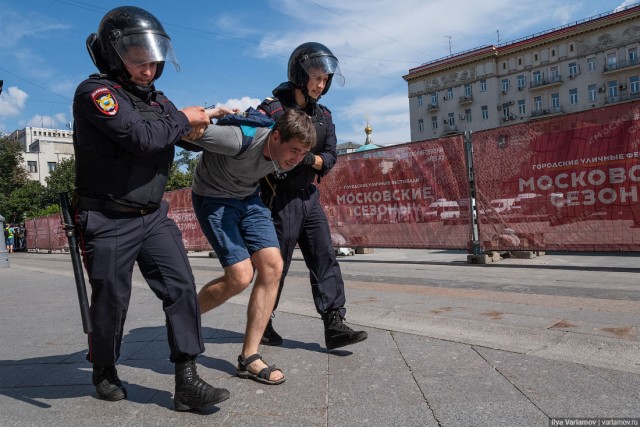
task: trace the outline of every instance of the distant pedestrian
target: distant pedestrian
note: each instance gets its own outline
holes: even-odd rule
[[[13,252],[14,244],[14,229],[8,224],[7,223],[4,230],[4,234],[6,247],[7,252],[10,254]]]

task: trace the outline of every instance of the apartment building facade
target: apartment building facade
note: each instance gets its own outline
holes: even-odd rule
[[[42,185],[46,185],[46,179],[62,160],[74,157],[73,136],[72,130],[66,130],[31,127],[27,127],[10,133],[9,138],[17,140],[23,148],[24,168],[29,172],[29,179],[39,181]]]
[[[403,78],[407,81],[410,109],[411,141],[422,141],[461,133],[465,131],[478,131],[552,116],[577,112],[640,99],[640,2],[622,9],[605,13],[497,46],[485,46],[432,61],[410,70]]]

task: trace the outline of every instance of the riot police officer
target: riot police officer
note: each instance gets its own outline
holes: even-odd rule
[[[319,43],[309,42],[299,46],[292,52],[288,64],[288,81],[281,84],[272,91],[274,97],[265,99],[257,109],[276,119],[288,109],[300,109],[311,117],[316,129],[317,142],[315,147],[296,168],[285,174],[271,174],[261,181],[261,187],[264,200],[270,207],[277,233],[284,264],[278,295],[274,309],[277,307],[296,243],[300,246],[309,274],[314,303],[324,322],[326,348],[333,349],[360,342],[368,337],[365,331],[354,331],[342,322],[346,313],[344,283],[331,241],[329,225],[321,205],[319,191],[314,183],[329,172],[337,160],[335,127],[329,110],[318,102],[321,96],[327,93],[333,80],[342,86],[344,82],[337,59],[327,47]],[[270,319],[261,342],[267,345],[281,345],[283,339],[275,330]]]
[[[204,350],[194,279],[178,227],[167,215],[169,205],[162,200],[169,169],[174,156],[174,145],[179,144],[183,136],[192,136],[195,128],[203,128],[210,122],[202,107],[189,107],[179,110],[154,86],[168,61],[179,69],[169,37],[160,22],[150,13],[137,7],[119,7],[108,12],[100,22],[98,31],[87,38],[88,51],[100,74],[94,74],[78,86],[73,103],[76,174],[74,205],[84,260],[91,286],[91,332],[87,359],[94,365],[92,378],[99,399],[114,401],[126,398],[126,390],[118,376],[115,364],[118,359],[131,292],[132,271],[135,261],[151,289],[161,301],[165,313],[171,362],[175,363],[175,410],[182,411],[205,408],[229,398],[229,390],[212,387],[198,376],[194,358]]]

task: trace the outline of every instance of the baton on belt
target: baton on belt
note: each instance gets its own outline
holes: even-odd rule
[[[69,197],[67,192],[61,192],[59,195],[63,218],[63,227],[69,243],[69,248],[71,256],[80,310],[84,332],[89,335],[92,331],[89,313],[89,306],[81,259],[80,257],[75,230],[75,225],[71,217]]]

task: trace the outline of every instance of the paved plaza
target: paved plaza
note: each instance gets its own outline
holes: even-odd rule
[[[274,324],[284,338],[283,347],[261,347],[261,355],[284,370],[288,380],[280,386],[268,386],[234,376],[245,324],[248,291],[202,317],[206,351],[199,359],[199,374],[213,385],[230,389],[231,398],[208,412],[173,412],[173,366],[169,361],[162,306],[136,271],[119,372],[129,392],[128,400],[113,403],[97,400],[91,381],[91,367],[85,360],[87,345],[82,329],[69,254],[17,253],[10,255],[10,267],[0,269],[2,296],[0,300],[0,425],[35,426],[153,426],[157,425],[292,426],[548,426],[552,417],[568,423],[571,418],[627,419],[640,424],[640,268],[635,254],[553,254],[531,259],[508,259],[489,265],[469,265],[463,252],[386,249],[377,249],[370,253],[340,258],[347,294],[347,323],[369,333],[367,341],[331,352],[325,350],[322,323],[313,306],[307,273],[300,255],[296,254]],[[204,253],[189,254],[198,287],[222,273],[217,260]]]

